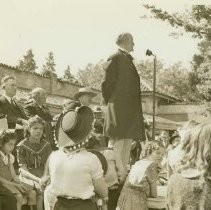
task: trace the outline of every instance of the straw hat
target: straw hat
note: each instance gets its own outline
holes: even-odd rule
[[[90,95],[91,98],[92,96],[92,98],[96,96],[97,94],[94,92],[93,91],[90,87],[82,87],[84,88],[80,88],[78,93],[77,93],[74,95],[74,99],[78,100],[80,96],[85,95]]]
[[[66,147],[71,150],[75,150],[85,146],[86,142],[88,142],[87,137],[90,132],[91,131],[93,126],[92,125],[94,120],[94,116],[92,110],[88,107],[86,106],[82,106],[75,109],[76,110],[71,110],[67,112],[64,114],[60,115],[55,128],[55,137],[56,143],[58,147]]]

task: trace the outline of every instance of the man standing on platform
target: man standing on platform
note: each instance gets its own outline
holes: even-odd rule
[[[127,173],[127,166],[129,162],[131,145],[133,139],[144,141],[145,140],[145,136],[143,118],[141,99],[140,80],[138,73],[134,64],[133,63],[133,59],[129,52],[133,51],[134,44],[132,35],[129,33],[123,33],[118,36],[116,43],[118,46],[119,50],[108,59],[107,66],[105,70],[105,78],[102,84],[102,94],[105,102],[107,106],[107,110],[105,116],[105,124],[104,131],[105,135],[110,137],[110,140],[114,147],[115,153],[121,157],[122,161],[122,165]]]

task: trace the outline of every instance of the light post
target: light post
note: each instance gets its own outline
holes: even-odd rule
[[[153,125],[152,136],[152,140],[155,140],[155,98],[156,82],[156,72],[157,60],[156,55],[153,54],[151,50],[150,52],[149,48],[146,52],[146,55],[149,56],[154,56],[154,62],[153,77]]]

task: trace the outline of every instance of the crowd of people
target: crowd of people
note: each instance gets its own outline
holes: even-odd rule
[[[24,104],[20,104],[16,95],[16,78],[12,76],[5,76],[1,82],[3,92],[0,99],[0,210],[20,210],[24,209],[51,210],[144,210],[148,209],[147,198],[152,197],[158,197],[158,185],[167,185],[166,209],[173,210],[193,209],[206,210],[211,210],[211,124],[200,124],[194,121],[190,121],[170,135],[167,131],[163,132],[153,140],[148,130],[149,126],[143,117],[141,105],[140,80],[130,54],[134,45],[132,35],[128,33],[123,33],[117,38],[118,52],[109,58],[105,71],[105,78],[102,84],[102,93],[106,107],[105,115],[99,106],[95,111],[91,109],[92,98],[97,95],[88,87],[81,88],[75,95],[73,100],[68,99],[64,101],[62,112],[53,117],[46,104],[47,95],[44,89],[37,87],[31,91],[28,99]]]

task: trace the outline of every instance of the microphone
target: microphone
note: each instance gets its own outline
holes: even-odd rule
[[[151,56],[151,55],[155,56],[152,52],[151,50],[147,49],[146,52],[146,56]]]

